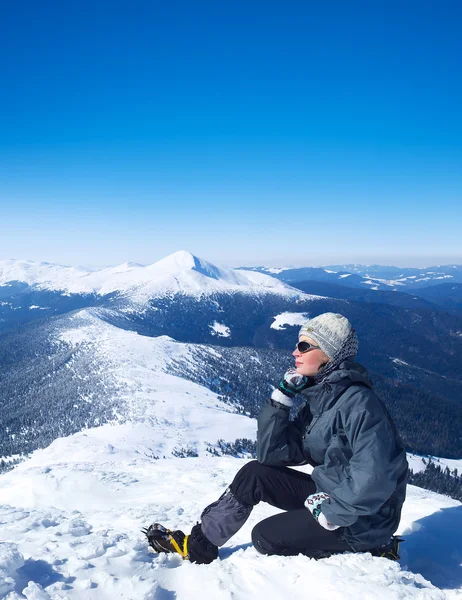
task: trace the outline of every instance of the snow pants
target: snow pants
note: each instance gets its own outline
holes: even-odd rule
[[[204,535],[215,547],[223,545],[242,527],[255,505],[262,501],[280,509],[286,511],[263,520],[254,527],[252,533],[252,542],[259,552],[270,555],[296,555],[300,553],[313,558],[320,558],[346,551],[353,551],[343,537],[343,527],[333,531],[325,530],[314,518],[309,510],[304,506],[304,502],[309,495],[316,492],[316,487],[310,475],[285,467],[274,467],[263,465],[256,461],[250,461],[239,470],[230,486],[218,500],[206,507],[201,516],[201,530]]]

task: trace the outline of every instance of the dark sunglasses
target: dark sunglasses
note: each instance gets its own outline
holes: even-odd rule
[[[297,350],[301,353],[305,353],[313,349],[320,349],[320,346],[313,345],[306,341],[301,341],[296,344],[296,346]]]

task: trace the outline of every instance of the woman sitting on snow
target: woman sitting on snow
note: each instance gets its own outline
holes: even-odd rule
[[[258,419],[257,448],[258,461],[249,461],[239,470],[230,486],[218,500],[206,507],[190,535],[167,529],[156,522],[145,531],[151,546],[156,552],[176,552],[193,563],[206,564],[218,557],[218,547],[224,545],[244,524],[255,505],[262,501],[285,511],[262,521],[252,529],[252,542],[259,552],[270,555],[304,555],[315,558],[326,557],[336,553],[369,551],[376,555],[397,558],[399,538],[393,536],[398,526],[405,496],[408,467],[404,448],[390,416],[374,392],[365,369],[353,361],[358,349],[357,336],[349,321],[340,314],[326,313],[305,322],[301,329],[295,351],[295,368],[288,371],[263,407]],[[302,393],[306,400],[293,421],[288,417],[296,393]],[[287,467],[312,464],[314,471],[309,475]]]

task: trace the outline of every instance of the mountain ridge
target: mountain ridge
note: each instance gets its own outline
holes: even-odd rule
[[[28,261],[0,261],[0,287],[16,283],[23,283],[40,290],[57,291],[73,294],[91,294],[106,295],[116,293],[127,295],[138,296],[140,301],[148,296],[168,294],[179,292],[202,295],[208,292],[246,290],[253,293],[263,292],[296,295],[301,293],[284,283],[268,275],[254,272],[245,273],[241,271],[217,266],[186,251],[178,251],[146,267],[129,263],[94,271],[85,271],[79,268]]]

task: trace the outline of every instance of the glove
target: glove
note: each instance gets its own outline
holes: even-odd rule
[[[338,529],[339,527],[327,521],[326,516],[322,513],[321,508],[322,502],[331,499],[329,495],[323,492],[318,492],[311,495],[306,499],[304,504],[310,511],[317,522],[325,529],[331,531]]]
[[[300,374],[293,367],[292,369],[287,370],[278,386],[278,388],[273,391],[271,398],[276,401],[287,406],[292,406],[295,395],[313,384],[312,378]]]

